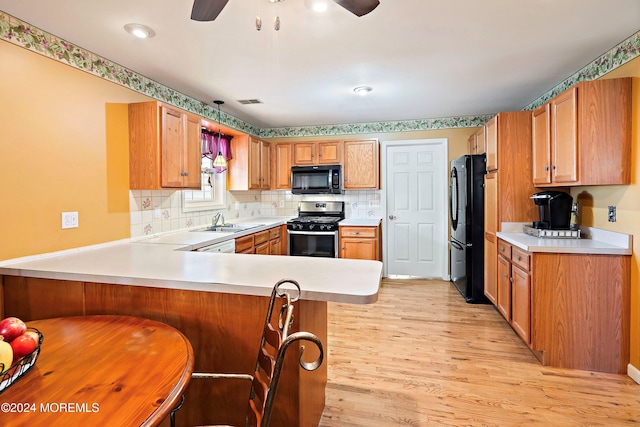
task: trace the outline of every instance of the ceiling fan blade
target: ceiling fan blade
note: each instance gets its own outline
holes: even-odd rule
[[[374,10],[380,3],[379,0],[332,0],[336,3],[349,11],[359,17],[367,14]]]
[[[215,20],[222,10],[227,4],[228,0],[194,0],[191,16],[191,20],[202,21],[211,21]]]

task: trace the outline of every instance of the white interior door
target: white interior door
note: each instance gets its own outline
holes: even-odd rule
[[[442,278],[446,277],[447,265],[447,164],[447,139],[435,139],[433,140],[403,141],[385,144],[386,188],[385,196],[387,209],[386,226],[386,261],[387,275]]]

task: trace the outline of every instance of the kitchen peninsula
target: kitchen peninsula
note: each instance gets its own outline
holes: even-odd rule
[[[197,252],[188,249],[194,244],[151,243],[147,241],[120,241],[88,248],[0,263],[3,316],[19,316],[26,321],[50,317],[101,314],[131,315],[161,321],[175,327],[187,336],[194,348],[195,372],[252,372],[269,296],[274,283],[283,278],[297,279],[302,289],[302,298],[295,312],[293,329],[309,331],[317,335],[327,347],[327,301],[363,304],[376,302],[383,264],[377,261]],[[304,371],[296,363],[298,349],[289,350],[273,417],[274,425],[317,426],[323,410],[327,370],[327,361],[315,372]],[[185,406],[177,413],[178,425],[190,425],[214,422],[240,425],[239,415],[244,413],[246,400],[234,396],[248,396],[248,386],[222,380],[213,384],[203,380],[193,380],[187,388]],[[184,232],[192,240],[205,233]],[[309,347],[309,361],[315,356]],[[46,338],[42,358],[46,355]]]

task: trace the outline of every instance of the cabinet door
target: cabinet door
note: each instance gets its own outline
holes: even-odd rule
[[[270,247],[269,242],[266,242],[259,245],[255,246],[255,254],[268,255],[269,255],[270,251]]]
[[[248,158],[249,166],[248,170],[249,184],[249,189],[261,189],[261,155],[262,145],[260,140],[256,138],[250,137],[249,140],[249,149]]]
[[[269,254],[272,255],[282,255],[282,243],[281,238],[277,238],[269,241]]]
[[[487,164],[486,162],[487,171],[492,171],[498,169],[498,155],[497,157],[498,149],[497,145],[498,143],[498,121],[500,117],[496,116],[491,119],[485,124],[485,136],[486,152],[486,156]]]
[[[514,329],[527,344],[531,342],[530,338],[531,310],[531,275],[527,272],[514,265],[512,268],[512,276],[513,280],[512,287],[512,325]]]
[[[291,189],[291,150],[292,144],[288,143],[279,143],[274,145],[273,158],[273,167],[274,171],[273,174],[272,189],[285,189],[283,190]]]
[[[552,154],[551,178],[553,182],[564,183],[574,182],[578,180],[577,167],[578,158],[577,113],[577,88],[574,87],[562,93],[550,101],[551,109],[551,132]]]
[[[511,264],[505,257],[499,256],[497,258],[497,302],[496,306],[502,315],[509,321],[511,320]]]
[[[201,121],[199,117],[191,115],[185,115],[185,134],[186,134],[184,146],[184,165],[183,188],[201,188]]]
[[[484,154],[486,151],[485,129],[483,126],[482,128],[478,130],[475,134],[475,147],[476,149],[475,154]]]
[[[315,164],[316,160],[316,146],[315,142],[298,142],[293,144],[293,165],[301,166],[304,165],[311,165]]]
[[[485,285],[484,292],[485,296],[495,305],[497,304],[497,245],[496,236],[489,233],[485,233],[485,239],[484,246],[485,254],[484,285]]]
[[[377,140],[353,140],[351,141],[344,141],[344,153],[345,157],[344,161],[343,172],[344,189],[358,190],[359,189],[379,189],[379,149]]]
[[[550,116],[550,104],[548,103],[532,111],[532,144],[533,166],[533,185],[549,184],[551,181],[551,139]]]
[[[498,173],[490,173],[485,175],[485,232],[495,235],[498,230],[498,198],[497,194],[498,190]]]
[[[316,158],[318,164],[342,164],[342,141],[328,141],[326,142],[318,142],[317,145],[317,160]]]
[[[378,260],[377,251],[377,240],[369,238],[367,239],[363,239],[343,238],[340,242],[340,257],[343,258],[369,260]]]
[[[184,133],[183,116],[181,112],[163,106],[161,109],[161,121],[162,125],[161,142],[162,150],[161,173],[161,186],[179,188],[183,186],[184,170],[182,164],[184,145]]]
[[[468,140],[468,153],[471,154],[476,154],[477,146],[476,141],[476,137],[475,133],[473,134],[471,134]]]
[[[260,188],[264,190],[270,189],[271,181],[271,148],[270,143],[262,141],[260,143]]]

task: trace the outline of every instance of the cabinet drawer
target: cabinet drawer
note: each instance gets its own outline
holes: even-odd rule
[[[338,228],[342,237],[358,237],[373,238],[377,237],[377,227],[370,227],[348,226]]]
[[[503,256],[508,259],[511,259],[512,253],[512,245],[502,240],[498,240],[498,254]]]
[[[530,254],[527,252],[520,249],[516,247],[512,247],[512,254],[511,258],[512,262],[527,271],[530,271]]]
[[[280,229],[280,227],[276,227],[269,230],[269,240],[272,240],[280,238],[281,234]]]
[[[254,235],[250,235],[246,236],[235,239],[236,253],[239,253],[247,250],[248,249],[253,248],[254,244]]]
[[[258,232],[253,235],[254,237],[254,243],[256,246],[269,241],[269,237],[270,233],[268,229],[264,231]]]

